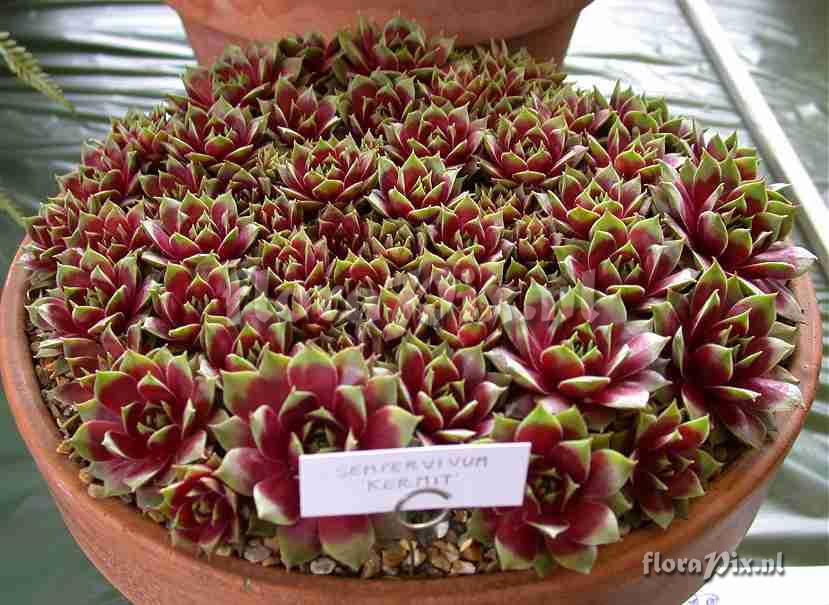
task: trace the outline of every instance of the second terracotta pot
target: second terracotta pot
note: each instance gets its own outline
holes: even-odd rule
[[[272,40],[299,32],[317,31],[330,38],[339,29],[353,27],[359,16],[381,23],[399,15],[417,21],[429,33],[456,36],[458,45],[465,46],[502,38],[515,48],[525,47],[539,59],[553,59],[560,64],[570,41],[579,13],[592,0],[520,0],[508,4],[500,0],[461,0],[450,2],[435,0],[397,0],[393,2],[369,3],[359,0],[318,0],[307,2],[289,2],[285,0],[165,0],[179,13],[199,64],[206,65],[212,63],[227,44],[243,44],[247,42]]]

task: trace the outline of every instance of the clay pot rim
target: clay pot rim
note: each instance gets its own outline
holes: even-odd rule
[[[794,282],[794,291],[805,312],[791,369],[799,379],[805,406],[779,415],[779,434],[765,449],[747,453],[730,466],[724,474],[713,483],[706,495],[692,502],[688,520],[677,520],[666,532],[654,527],[633,531],[621,541],[601,548],[592,575],[583,575],[560,569],[540,581],[533,572],[504,572],[439,579],[418,578],[404,581],[374,581],[293,573],[277,568],[265,568],[234,557],[197,558],[190,552],[171,546],[166,529],[141,515],[118,499],[92,500],[78,476],[79,467],[54,450],[62,438],[47,407],[43,403],[33,369],[29,345],[24,329],[24,305],[28,283],[27,271],[19,264],[22,245],[9,272],[1,299],[4,312],[0,317],[0,367],[4,388],[19,431],[58,502],[75,501],[72,508],[81,507],[96,517],[101,535],[122,535],[133,542],[137,553],[172,564],[192,578],[214,573],[225,581],[238,583],[239,590],[279,591],[282,597],[325,601],[338,594],[337,602],[385,603],[389,598],[422,596],[423,582],[428,582],[429,603],[459,603],[459,595],[509,596],[525,585],[555,583],[557,588],[578,593],[599,585],[612,586],[624,578],[641,575],[643,555],[647,552],[660,552],[663,557],[679,556],[683,545],[694,540],[768,480],[778,468],[801,429],[816,392],[822,351],[821,319],[811,278],[804,276]],[[107,577],[117,586],[118,577]]]
[[[488,42],[490,38],[523,36],[537,29],[546,28],[576,16],[594,0],[558,0],[553,16],[542,9],[548,3],[538,0],[526,12],[534,17],[521,20],[509,36],[495,35],[491,36],[471,35],[464,26],[463,12],[458,7],[450,11],[452,26],[445,25],[437,30],[432,26],[431,17],[435,16],[433,7],[414,4],[410,6],[365,6],[355,7],[350,2],[330,2],[326,4],[325,18],[320,18],[319,9],[312,5],[300,3],[289,7],[284,7],[282,12],[273,13],[260,1],[246,0],[242,2],[194,2],[190,0],[163,0],[174,9],[185,24],[194,23],[231,36],[239,36],[241,32],[249,32],[254,40],[264,41],[302,31],[316,31],[323,28],[327,39],[333,37],[333,30],[356,26],[355,15],[377,23],[384,23],[387,19],[399,15],[418,23],[431,35],[455,35],[459,44],[465,46]],[[479,19],[484,15],[489,26],[500,16],[500,3],[485,7],[475,6],[482,13],[474,15]],[[274,23],[284,24],[286,31],[273,31]],[[268,24],[267,29],[262,30],[264,22]]]

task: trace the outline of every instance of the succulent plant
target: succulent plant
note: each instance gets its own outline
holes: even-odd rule
[[[286,144],[322,138],[328,134],[337,122],[336,105],[333,99],[328,97],[318,100],[313,88],[306,88],[300,91],[288,78],[283,77],[278,80],[275,87],[275,98],[271,101],[259,100],[260,114],[268,116],[268,126],[276,138]]]
[[[475,535],[484,540],[493,540],[503,569],[536,569],[542,572],[554,562],[566,568],[585,573],[592,568],[599,546],[617,541],[621,538],[616,515],[610,505],[630,478],[636,462],[612,449],[593,449],[584,420],[576,408],[571,407],[557,414],[550,413],[543,404],[539,404],[521,421],[505,417],[496,417],[495,440],[509,442],[529,442],[531,446],[531,459],[524,502],[521,507],[501,509],[481,509],[473,526]]]
[[[513,118],[501,117],[496,130],[487,134],[484,139],[484,146],[488,158],[480,163],[483,169],[497,184],[507,187],[532,186],[547,188],[552,185],[553,179],[563,172],[565,167],[578,165],[586,150],[567,129],[563,121],[555,118],[542,121],[538,113],[528,108],[523,108]]]
[[[300,454],[318,451],[388,448],[407,446],[419,419],[396,405],[398,388],[395,376],[372,375],[359,349],[347,348],[331,356],[313,345],[306,345],[290,357],[266,351],[256,371],[223,372],[225,404],[233,415],[214,427],[217,439],[228,452],[215,474],[238,493],[253,497],[259,518],[279,526],[278,533],[285,563],[290,566],[310,560],[322,551],[356,570],[368,556],[373,538],[372,524],[367,517],[300,519],[297,467]]]
[[[359,200],[373,185],[373,178],[376,165],[376,153],[372,150],[361,150],[350,136],[341,140],[320,140],[310,147],[295,143],[289,158],[279,164],[278,172],[284,184],[281,188],[285,195],[296,202],[304,208],[315,210],[327,205],[333,205],[342,208]]]
[[[350,252],[358,250],[363,244],[368,234],[368,226],[358,212],[352,207],[346,207],[344,211],[330,204],[321,212],[318,218],[318,232],[320,236],[325,238],[329,249],[340,258],[347,256]]]
[[[126,256],[114,263],[107,257],[88,248],[82,255],[76,248],[66,252],[57,268],[57,284],[74,317],[87,321],[96,316],[100,318],[89,328],[89,334],[101,334],[108,326],[118,333],[123,333],[131,322],[137,319],[141,311],[150,300],[152,281],[149,277],[142,277],[137,257],[133,255]]]
[[[177,200],[184,197],[188,193],[213,195],[218,192],[219,185],[216,179],[210,177],[202,164],[194,162],[183,163],[174,157],[167,156],[163,169],[159,169],[157,173],[143,174],[138,178],[144,195],[154,200],[163,197],[169,197]]]
[[[655,326],[659,333],[672,335],[672,372],[669,376],[691,418],[710,415],[712,421],[726,428],[740,441],[752,447],[761,447],[774,426],[772,411],[793,407],[802,403],[799,388],[787,381],[786,372],[778,372],[778,366],[793,351],[794,346],[785,339],[786,330],[778,326],[773,294],[746,294],[736,276],[729,278],[715,260],[687,295],[674,294],[655,310]]]
[[[266,125],[266,117],[254,117],[248,109],[240,109],[229,104],[224,99],[220,99],[207,110],[191,105],[184,114],[177,114],[168,125],[165,145],[171,156],[183,162],[190,161],[202,165],[210,172],[217,172],[222,162],[229,161],[243,166],[254,156],[255,148],[261,137]]]
[[[531,105],[546,119],[558,115],[563,117],[569,129],[575,132],[589,133],[593,136],[600,136],[600,132],[607,127],[613,116],[613,110],[598,90],[591,94],[582,93],[569,84],[565,84],[560,87],[550,90],[543,96],[535,96]]]
[[[123,119],[112,119],[112,129],[109,136],[119,147],[135,153],[135,160],[144,172],[149,168],[156,166],[165,159],[166,153],[164,147],[164,133],[168,123],[168,114],[160,107],[147,114],[136,111],[128,111]]]
[[[556,231],[566,236],[585,240],[589,239],[591,227],[603,214],[608,213],[628,223],[633,219],[648,215],[650,200],[642,188],[641,180],[638,176],[624,181],[612,166],[608,166],[596,172],[591,179],[573,169],[566,169],[558,180],[557,191],[535,192],[535,199],[544,211],[554,222]]]
[[[339,108],[340,115],[348,124],[354,137],[383,134],[381,126],[391,120],[400,121],[415,107],[416,101],[415,80],[411,78],[375,71],[370,76],[356,75],[349,79],[348,87],[341,98]]]
[[[408,72],[416,76],[427,74],[434,68],[443,66],[448,60],[454,45],[454,40],[449,38],[428,38],[420,26],[398,16],[386,23],[382,28],[373,23],[361,19],[355,31],[344,31],[339,34],[336,41],[339,47],[339,53],[333,64],[333,70],[340,82],[347,83],[350,74],[359,74],[367,76],[376,70],[387,72]]]
[[[425,95],[434,103],[444,108],[468,107],[470,115],[476,118],[486,118],[489,125],[499,116],[507,113],[520,103],[522,95],[520,83],[515,86],[515,79],[509,80],[504,73],[501,78],[493,80],[492,75],[480,69],[479,65],[472,60],[454,63],[444,70],[435,70],[429,79],[420,83]]]
[[[216,375],[218,370],[228,370],[232,371],[255,370],[260,357],[265,350],[277,353],[287,353],[291,348],[293,338],[291,325],[273,302],[264,293],[241,308],[240,328],[221,315],[206,316],[201,334],[202,344],[207,360],[211,365],[211,375]]]
[[[491,301],[483,295],[473,297],[464,297],[458,302],[448,303],[436,295],[432,301],[440,310],[440,324],[437,329],[440,339],[453,349],[463,349],[480,345],[486,350],[499,341],[501,333],[497,308],[493,306]]]
[[[744,279],[759,292],[774,292],[777,285],[784,288],[785,282],[805,273],[815,260],[814,255],[802,248],[782,241],[791,232],[794,206],[777,191],[769,188],[763,180],[756,178],[756,163],[738,163],[732,152],[719,161],[704,149],[698,162],[688,158],[678,171],[663,163],[663,181],[652,190],[657,207],[673,219],[676,230],[691,241],[698,264],[705,268],[715,258],[723,269]],[[796,317],[798,312],[792,311],[791,296],[782,295],[781,302],[790,304],[780,307],[781,312]]]
[[[90,472],[103,483],[107,494],[118,495],[137,491],[143,487],[157,487],[167,484],[175,466],[200,462],[206,458],[207,426],[216,418],[215,395],[215,382],[193,373],[187,354],[175,356],[167,349],[161,347],[148,356],[128,350],[121,357],[116,369],[96,371],[94,375],[94,397],[77,407],[83,422],[70,440],[76,452],[90,462]]]
[[[620,294],[604,295],[589,291],[580,283],[568,290],[556,300],[547,289],[534,282],[528,288],[521,311],[514,307],[506,307],[500,319],[512,348],[498,347],[487,353],[488,358],[501,371],[511,376],[518,385],[553,409],[576,405],[605,417],[607,410],[645,409],[652,392],[665,385],[667,381],[651,367],[669,339],[652,332],[648,323],[629,321]]]
[[[506,388],[488,380],[484,355],[481,346],[459,349],[450,356],[445,353],[434,355],[425,344],[413,340],[402,343],[398,350],[398,365],[405,388],[405,406],[422,418],[418,426],[418,436],[425,445],[460,443],[485,436],[492,430],[492,412]]]
[[[424,336],[434,322],[434,316],[430,307],[426,304],[424,291],[413,283],[414,279],[404,279],[402,285],[396,283],[394,288],[381,287],[376,294],[370,294],[362,298],[362,322],[358,328],[358,341],[365,344],[368,351],[378,354],[390,354],[408,333],[418,337]]]
[[[97,189],[108,198],[125,204],[135,199],[139,191],[139,170],[137,153],[133,151],[127,146],[122,146],[115,137],[111,136],[105,140],[85,149],[82,155],[82,164],[77,174],[69,179],[64,179],[68,187],[72,187],[76,182],[84,180],[97,182]]]
[[[302,51],[294,45],[283,43],[258,43],[243,48],[236,46],[229,46],[210,69],[202,67],[189,70],[184,78],[187,100],[207,109],[215,101],[222,99],[235,106],[253,106],[261,99],[273,98],[274,92],[274,85],[281,76],[296,79],[300,77],[303,65]],[[179,100],[173,97],[173,103]],[[295,52],[284,52],[291,49]]]
[[[490,128],[496,126],[499,118],[524,105],[527,98],[535,94],[544,94],[557,88],[565,78],[552,62],[538,62],[523,49],[512,54],[504,43],[493,42],[489,47],[477,46],[472,53],[460,54],[457,60],[444,69],[434,71],[421,85],[424,93],[440,106],[458,108],[467,105],[471,117],[484,119]]]
[[[58,190],[26,224],[29,237],[20,260],[31,271],[26,318],[46,399],[68,441],[59,448],[82,460],[91,494],[121,496],[169,528],[174,542],[196,544],[204,554],[242,554],[255,536],[289,568],[337,564],[335,574],[392,574],[386,556],[376,565],[389,528],[384,516],[300,517],[299,456],[438,444],[529,443],[531,455],[522,505],[473,510],[456,535],[492,546],[502,569],[591,571],[601,546],[619,540],[627,528],[650,523],[666,529],[741,451],[764,448],[775,432],[774,411],[800,405],[802,397],[787,366],[802,314],[790,286],[815,258],[790,242],[796,206],[758,175],[757,152],[670,114],[665,102],[619,86],[608,96],[567,83],[558,68],[499,42],[463,49],[399,17],[382,26],[365,21],[329,41],[319,34],[298,35],[246,48],[230,47],[213,66],[187,69],[183,92],[146,115],[134,111],[113,123],[108,135],[84,148],[78,168],[58,178]]]
[[[556,247],[555,251],[562,271],[573,283],[583,282],[598,290],[610,294],[619,293],[626,305],[632,308],[644,306],[660,298],[664,299],[668,290],[673,289],[678,290],[693,282],[697,272],[690,268],[680,268],[680,260],[684,246],[682,240],[665,238],[659,216],[635,219],[629,226],[606,210],[603,215],[590,227],[589,240],[569,240],[567,244]]]
[[[233,318],[239,309],[242,301],[250,289],[250,285],[243,284],[232,276],[229,267],[210,254],[191,257],[185,264],[168,263],[166,267],[162,283],[152,289],[152,305],[156,315],[146,317],[143,323],[145,330],[165,341],[187,345],[192,344],[199,336],[203,322],[209,315]]]
[[[181,201],[171,198],[161,198],[158,210],[158,219],[147,219],[142,224],[157,248],[168,261],[180,262],[197,255],[214,253],[223,261],[240,258],[255,241],[259,226],[248,216],[239,217],[236,202],[230,193],[214,198],[187,193]]]
[[[284,235],[274,234],[269,241],[260,240],[259,246],[258,265],[253,271],[253,281],[259,291],[265,291],[285,282],[296,282],[308,287],[324,284],[328,278],[333,261],[325,239],[312,241],[306,230],[301,228]]]
[[[238,495],[215,476],[213,468],[204,464],[181,465],[177,470],[175,482],[161,489],[163,501],[159,507],[170,520],[170,526],[174,544],[197,544],[200,549],[209,555],[221,544],[240,544],[242,539],[242,525]]]
[[[449,206],[457,199],[462,180],[458,178],[458,169],[448,168],[438,156],[419,158],[414,153],[399,167],[390,160],[382,158],[378,161],[377,180],[379,188],[371,192],[368,199],[371,204],[382,216],[390,218],[404,218],[413,223],[432,220],[440,213],[440,206]]]
[[[630,492],[644,514],[664,529],[674,520],[676,506],[674,501],[688,501],[704,494],[704,483],[722,467],[710,454],[700,448],[709,437],[709,419],[707,415],[682,423],[682,414],[675,401],[658,416],[641,411],[635,430],[633,451],[631,457],[637,464],[631,477]]]
[[[484,207],[470,196],[464,196],[449,208],[442,208],[437,220],[426,229],[429,238],[434,241],[439,254],[444,257],[448,257],[458,250],[471,251],[479,261],[484,262],[497,259],[502,252],[504,240],[502,239],[506,220],[502,209],[486,212]]]
[[[398,162],[403,162],[412,154],[422,157],[439,156],[448,167],[459,166],[466,164],[479,147],[483,139],[485,130],[485,119],[471,120],[465,105],[447,112],[436,105],[432,105],[421,111],[414,110],[407,113],[402,123],[390,122],[385,125],[386,138],[389,142],[386,148],[389,154]]]

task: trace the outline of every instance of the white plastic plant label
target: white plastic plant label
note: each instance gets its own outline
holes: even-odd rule
[[[448,493],[448,500],[434,493],[418,494],[405,503],[401,510],[424,510],[446,508],[517,506],[523,502],[530,450],[530,443],[505,443],[497,444],[431,446],[412,448],[386,449],[306,455],[300,456],[299,471],[301,517],[312,517],[381,513],[393,511],[398,503],[416,490],[431,488]]]

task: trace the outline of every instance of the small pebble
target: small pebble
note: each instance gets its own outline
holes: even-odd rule
[[[450,563],[459,560],[459,552],[455,544],[453,544],[444,540],[439,540],[434,543],[435,548],[437,548]]]
[[[476,563],[482,561],[482,550],[480,544],[472,540],[467,540],[461,548],[460,554],[462,559]]]
[[[427,575],[434,577],[444,577],[446,573],[442,570],[432,566],[430,566],[425,569]]]
[[[94,479],[88,468],[82,468],[79,472],[79,478],[84,484],[89,485],[93,482]]]
[[[399,545],[395,545],[394,547],[384,550],[382,556],[383,567],[398,568],[408,556],[408,552],[405,548]]]
[[[430,548],[429,553],[429,561],[432,566],[444,572],[449,572],[452,564],[437,548]]]
[[[315,575],[329,575],[336,569],[336,562],[328,557],[319,557],[310,563],[310,570]]]
[[[472,563],[468,561],[458,560],[453,562],[451,568],[451,573],[454,575],[468,575],[476,573],[476,566]]]
[[[253,545],[246,548],[244,552],[244,558],[252,563],[260,563],[269,557],[271,553],[269,549],[261,545]]]
[[[105,491],[103,485],[93,483],[88,486],[87,490],[89,495],[93,498],[98,499],[102,499],[106,497]]]
[[[361,573],[361,578],[368,579],[374,577],[381,571],[381,557],[374,551],[370,557],[363,566]]]

